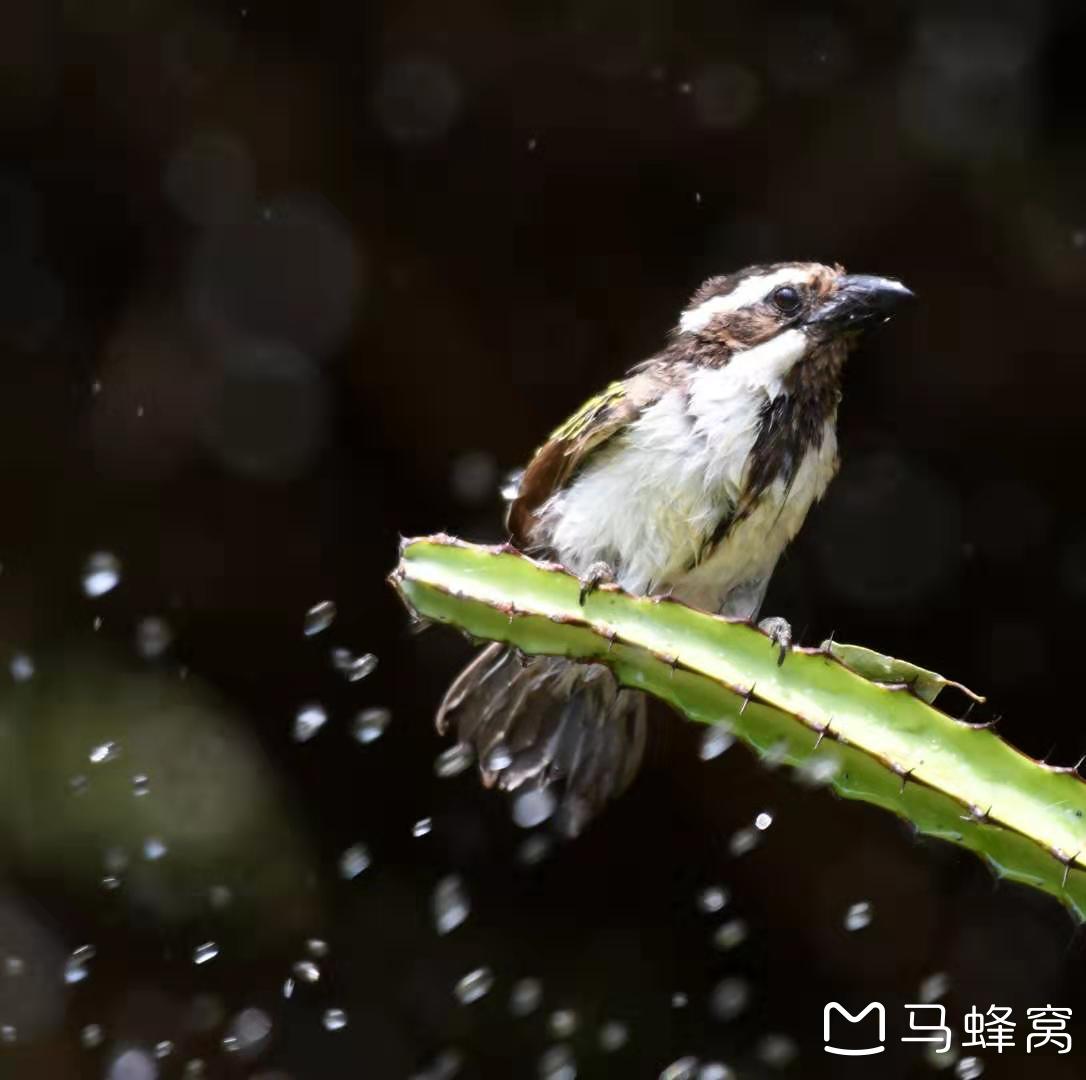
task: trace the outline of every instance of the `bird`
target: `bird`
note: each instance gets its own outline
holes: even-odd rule
[[[558,562],[582,580],[581,599],[605,581],[638,596],[663,596],[728,618],[756,621],[777,561],[839,469],[836,423],[845,361],[868,327],[885,321],[914,294],[897,279],[845,272],[843,266],[801,261],[751,266],[731,274],[710,277],[693,293],[662,349],[629,370],[558,427],[535,453],[510,494],[506,520],[511,545],[526,554]],[[609,667],[547,656],[527,657],[497,641],[484,648],[450,686],[437,711],[436,726],[473,750],[484,785],[508,791],[545,793],[536,802],[572,837],[630,784],[642,760],[647,737],[645,694],[619,685]],[[791,627],[781,616],[760,621],[782,663],[791,642]]]

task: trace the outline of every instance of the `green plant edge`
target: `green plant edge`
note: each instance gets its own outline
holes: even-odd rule
[[[1086,787],[1076,770],[1035,761],[1003,740],[992,728],[946,715],[930,704],[950,680],[865,648],[829,643],[818,649],[794,648],[779,666],[777,649],[757,627],[698,611],[670,599],[633,597],[607,585],[580,600],[581,583],[558,566],[530,559],[510,548],[475,545],[442,535],[402,541],[399,564],[389,578],[415,617],[457,627],[476,639],[501,641],[528,654],[556,655],[609,665],[622,684],[656,695],[693,721],[726,726],[761,757],[798,769],[803,777],[822,777],[842,797],[875,804],[906,819],[918,832],[965,847],[985,859],[996,875],[1047,892],[1065,905],[1079,922],[1086,919]]]

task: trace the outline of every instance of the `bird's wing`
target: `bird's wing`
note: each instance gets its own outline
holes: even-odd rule
[[[596,451],[634,422],[648,406],[658,400],[670,385],[667,379],[657,371],[643,369],[630,378],[614,382],[555,430],[545,444],[537,450],[520,479],[519,488],[507,514],[507,525],[514,543],[523,549],[532,546],[532,534],[537,512],[551,495],[565,487]]]

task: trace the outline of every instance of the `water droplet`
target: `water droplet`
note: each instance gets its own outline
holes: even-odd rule
[[[699,892],[697,899],[698,906],[701,911],[707,913],[713,913],[721,911],[726,905],[729,899],[728,891],[721,886],[716,885],[705,888]]]
[[[77,796],[85,794],[89,788],[89,780],[84,774],[78,774],[68,779],[68,789],[70,794]]]
[[[844,927],[847,931],[856,931],[866,928],[871,922],[873,915],[873,909],[870,901],[860,901],[849,906],[845,914]]]
[[[144,858],[150,861],[156,861],[164,857],[168,853],[168,848],[164,841],[158,837],[150,837],[145,840],[143,847]]]
[[[141,1048],[130,1047],[117,1053],[110,1063],[106,1073],[106,1080],[155,1080],[158,1074],[158,1069],[154,1059],[149,1052]]]
[[[232,1020],[223,1039],[223,1048],[228,1051],[245,1055],[253,1055],[260,1052],[269,1040],[272,1029],[272,1022],[267,1013],[260,1009],[251,1007],[242,1010]]]
[[[507,502],[513,502],[518,498],[519,494],[520,484],[523,477],[523,469],[518,468],[507,474],[502,483],[500,493],[503,500]]]
[[[735,857],[740,857],[755,849],[760,843],[759,831],[746,827],[736,831],[729,840],[729,851]]]
[[[754,824],[759,831],[766,831],[772,824],[774,819],[772,813],[767,811],[763,811],[756,816]]]
[[[306,943],[306,948],[310,955],[318,959],[326,957],[329,952],[329,947],[326,941],[315,938],[309,938]]]
[[[736,1074],[730,1067],[719,1062],[707,1062],[700,1067],[697,1076],[697,1080],[736,1080]]]
[[[17,977],[23,975],[26,969],[25,961],[19,956],[10,954],[4,957],[2,971],[4,976],[11,977]]]
[[[499,743],[488,752],[484,761],[484,768],[490,772],[501,772],[508,768],[513,762],[513,755],[507,744]]]
[[[445,750],[435,759],[434,768],[435,775],[440,778],[450,778],[460,774],[470,767],[474,759],[472,748],[467,743],[457,743]]]
[[[15,682],[25,682],[31,679],[35,673],[35,667],[33,659],[25,653],[17,653],[12,656],[10,663],[10,674]]]
[[[122,882],[120,877],[115,875],[106,875],[101,880],[101,886],[108,891],[114,891],[120,888]]]
[[[735,743],[735,736],[722,724],[715,724],[706,728],[702,735],[699,751],[700,758],[706,761],[714,759],[720,756],[730,748]]]
[[[515,795],[512,802],[512,817],[515,824],[522,828],[534,828],[546,821],[553,815],[557,804],[555,797],[548,787],[524,789]]]
[[[484,966],[470,971],[459,980],[454,988],[454,995],[462,1005],[472,1004],[480,1000],[488,994],[494,983],[494,977],[492,971]]]
[[[540,1080],[576,1080],[577,1072],[575,1059],[571,1047],[565,1044],[557,1044],[544,1051],[539,1060],[539,1074]]]
[[[154,1048],[154,1054],[157,1060],[163,1060],[171,1055],[174,1050],[174,1045],[172,1041],[168,1040],[162,1040],[157,1042]]]
[[[10,1024],[0,1024],[0,1043],[9,1044],[14,1044],[17,1040],[17,1030],[15,1026]]]
[[[391,721],[392,715],[389,709],[382,707],[371,707],[361,711],[354,719],[352,726],[352,733],[355,739],[363,745],[371,743],[380,738]]]
[[[121,754],[121,747],[116,743],[112,741],[107,741],[93,747],[89,753],[89,761],[94,764],[99,764],[108,763],[117,760]]]
[[[787,740],[782,739],[775,743],[767,749],[761,760],[763,766],[767,769],[772,770],[777,768],[784,763],[788,755],[789,745]]]
[[[978,1080],[982,1075],[984,1071],[984,1065],[980,1058],[973,1056],[962,1057],[955,1067],[955,1077],[959,1080]]]
[[[829,754],[812,754],[796,768],[796,776],[803,783],[812,787],[824,786],[832,782],[840,770],[840,763],[836,756]]]
[[[556,1039],[568,1039],[575,1033],[579,1025],[578,1017],[575,1011],[570,1009],[559,1009],[551,1013],[548,1022],[550,1034]]]
[[[193,962],[197,965],[202,965],[216,958],[219,954],[219,947],[214,941],[208,941],[196,947],[193,954]]]
[[[309,703],[301,707],[296,714],[293,727],[293,738],[296,742],[303,743],[312,739],[328,720],[327,713],[323,705],[316,703]]]
[[[117,847],[110,847],[105,850],[103,857],[103,864],[105,869],[112,874],[119,874],[124,872],[128,868],[130,860],[124,849]]]
[[[698,1066],[698,1060],[693,1056],[684,1056],[667,1066],[659,1075],[659,1080],[696,1080],[696,1074]]]
[[[336,604],[331,601],[321,601],[309,608],[305,615],[303,627],[304,635],[308,637],[317,635],[330,627],[335,619],[337,612]]]
[[[608,1053],[615,1052],[621,1049],[627,1044],[629,1037],[628,1029],[624,1023],[612,1020],[604,1023],[600,1028],[598,1039],[601,1050]]]
[[[347,1026],[348,1020],[347,1014],[342,1009],[336,1008],[329,1008],[323,1013],[322,1022],[323,1027],[328,1031],[332,1032],[341,1030]]]
[[[101,1025],[91,1023],[84,1026],[81,1031],[80,1036],[80,1041],[83,1047],[88,1049],[92,1049],[101,1045],[104,1039],[104,1032]]]
[[[318,982],[320,978],[320,970],[317,964],[310,960],[300,960],[295,963],[292,968],[293,975],[300,981],[311,984]]]
[[[550,854],[552,844],[549,838],[541,833],[537,833],[526,838],[518,849],[517,857],[520,863],[525,866],[534,866],[543,861]]]
[[[173,633],[168,623],[160,617],[154,616],[148,616],[139,621],[136,628],[136,651],[144,660],[152,660],[161,656],[166,652],[173,640]]]
[[[289,977],[284,980],[281,992],[282,996],[285,1000],[290,1000],[293,996],[296,984],[293,977]]]
[[[709,1010],[717,1019],[732,1020],[739,1016],[748,1005],[750,997],[749,985],[743,978],[729,977],[720,981],[710,994]]]
[[[412,827],[412,836],[415,838],[420,838],[430,834],[432,830],[432,819],[427,817],[417,820]]]
[[[364,844],[358,843],[345,850],[339,858],[339,870],[341,877],[347,880],[352,880],[364,872],[371,864],[372,859],[368,848]]]
[[[771,1068],[784,1069],[799,1055],[795,1042],[790,1036],[779,1033],[768,1033],[760,1040],[757,1047],[757,1055],[762,1062]]]
[[[82,588],[87,597],[96,598],[104,595],[112,590],[119,584],[121,576],[121,563],[113,554],[106,552],[96,552],[89,557],[84,567],[82,578]]]
[[[521,1017],[528,1016],[539,1008],[543,995],[543,984],[538,978],[526,977],[517,981],[513,986],[510,994],[509,1007],[510,1011],[514,1016]]]
[[[355,657],[349,657],[343,665],[337,669],[351,682],[358,682],[370,675],[378,665],[378,658],[370,653]]]
[[[134,774],[131,779],[133,797],[142,797],[149,794],[150,788],[149,777],[145,774]]]
[[[686,1008],[689,1003],[689,997],[685,992],[677,991],[671,995],[671,1006],[675,1009],[681,1009]]]
[[[919,988],[919,1001],[926,1004],[936,1002],[947,994],[950,988],[950,979],[948,974],[944,972],[935,972],[922,981]]]
[[[72,952],[66,960],[63,974],[64,982],[69,985],[77,984],[85,980],[88,976],[87,966],[96,955],[96,947],[88,944],[79,947]]]
[[[186,1063],[182,1072],[182,1080],[201,1080],[206,1074],[206,1063],[201,1059],[195,1058],[190,1060]]]
[[[220,885],[212,885],[208,891],[208,901],[211,907],[217,910],[221,910],[229,906],[233,898],[233,894],[231,890],[228,886]]]
[[[447,934],[464,923],[470,912],[470,902],[462,879],[455,875],[449,875],[439,880],[435,888],[432,901],[432,907],[436,930],[441,935]]]
[[[480,451],[469,451],[457,456],[452,465],[451,478],[453,491],[459,500],[465,503],[479,505],[491,499],[498,486],[498,468],[497,463],[491,454]]]
[[[746,922],[739,918],[734,918],[720,925],[714,933],[713,942],[716,948],[723,950],[729,950],[736,947],[744,942],[748,935],[748,927]]]

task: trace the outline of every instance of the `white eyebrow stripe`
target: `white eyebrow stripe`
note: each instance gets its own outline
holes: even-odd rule
[[[678,326],[681,332],[695,332],[704,328],[717,314],[739,310],[759,302],[781,284],[808,284],[809,275],[791,266],[771,273],[747,278],[728,294],[712,297],[693,309],[683,312]]]

